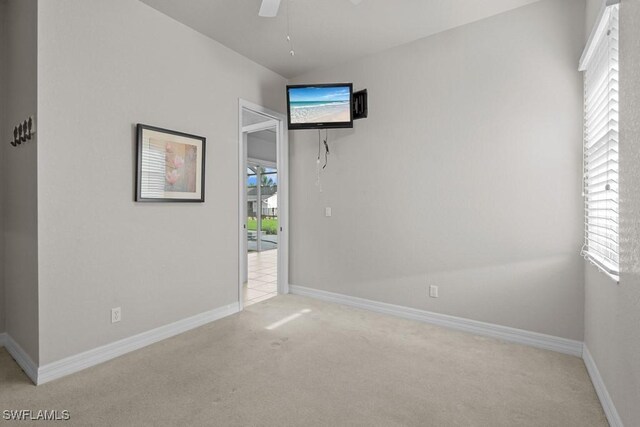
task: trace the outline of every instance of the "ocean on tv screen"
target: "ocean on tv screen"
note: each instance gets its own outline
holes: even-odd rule
[[[349,87],[345,86],[339,87],[315,87],[293,88],[289,88],[289,101],[291,124],[321,123],[327,123],[350,122],[350,92]]]

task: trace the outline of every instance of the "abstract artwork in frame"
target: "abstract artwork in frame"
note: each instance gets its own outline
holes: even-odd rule
[[[206,138],[146,125],[137,124],[137,152],[136,193],[135,200],[142,202],[204,202],[205,164],[205,156]]]

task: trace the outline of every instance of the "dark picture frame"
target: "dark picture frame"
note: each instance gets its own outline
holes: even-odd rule
[[[137,128],[137,149],[135,197],[135,202],[181,202],[202,203],[205,199],[205,178],[206,138],[204,137],[138,123]]]

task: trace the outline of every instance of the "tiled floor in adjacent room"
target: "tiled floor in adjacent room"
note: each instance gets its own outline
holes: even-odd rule
[[[245,305],[250,305],[277,295],[277,249],[259,252],[250,252],[248,255],[248,281],[245,286],[244,301]]]

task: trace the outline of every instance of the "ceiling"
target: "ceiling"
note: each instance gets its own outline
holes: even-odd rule
[[[258,16],[261,0],[140,0],[152,7],[210,37],[241,54],[287,78],[295,77],[313,69],[326,67],[397,46],[458,26],[483,19],[539,0],[362,0],[357,6],[348,0],[282,0],[278,16],[274,18],[262,18]],[[289,4],[291,33],[296,55],[291,57],[286,39],[287,29],[287,8]]]

